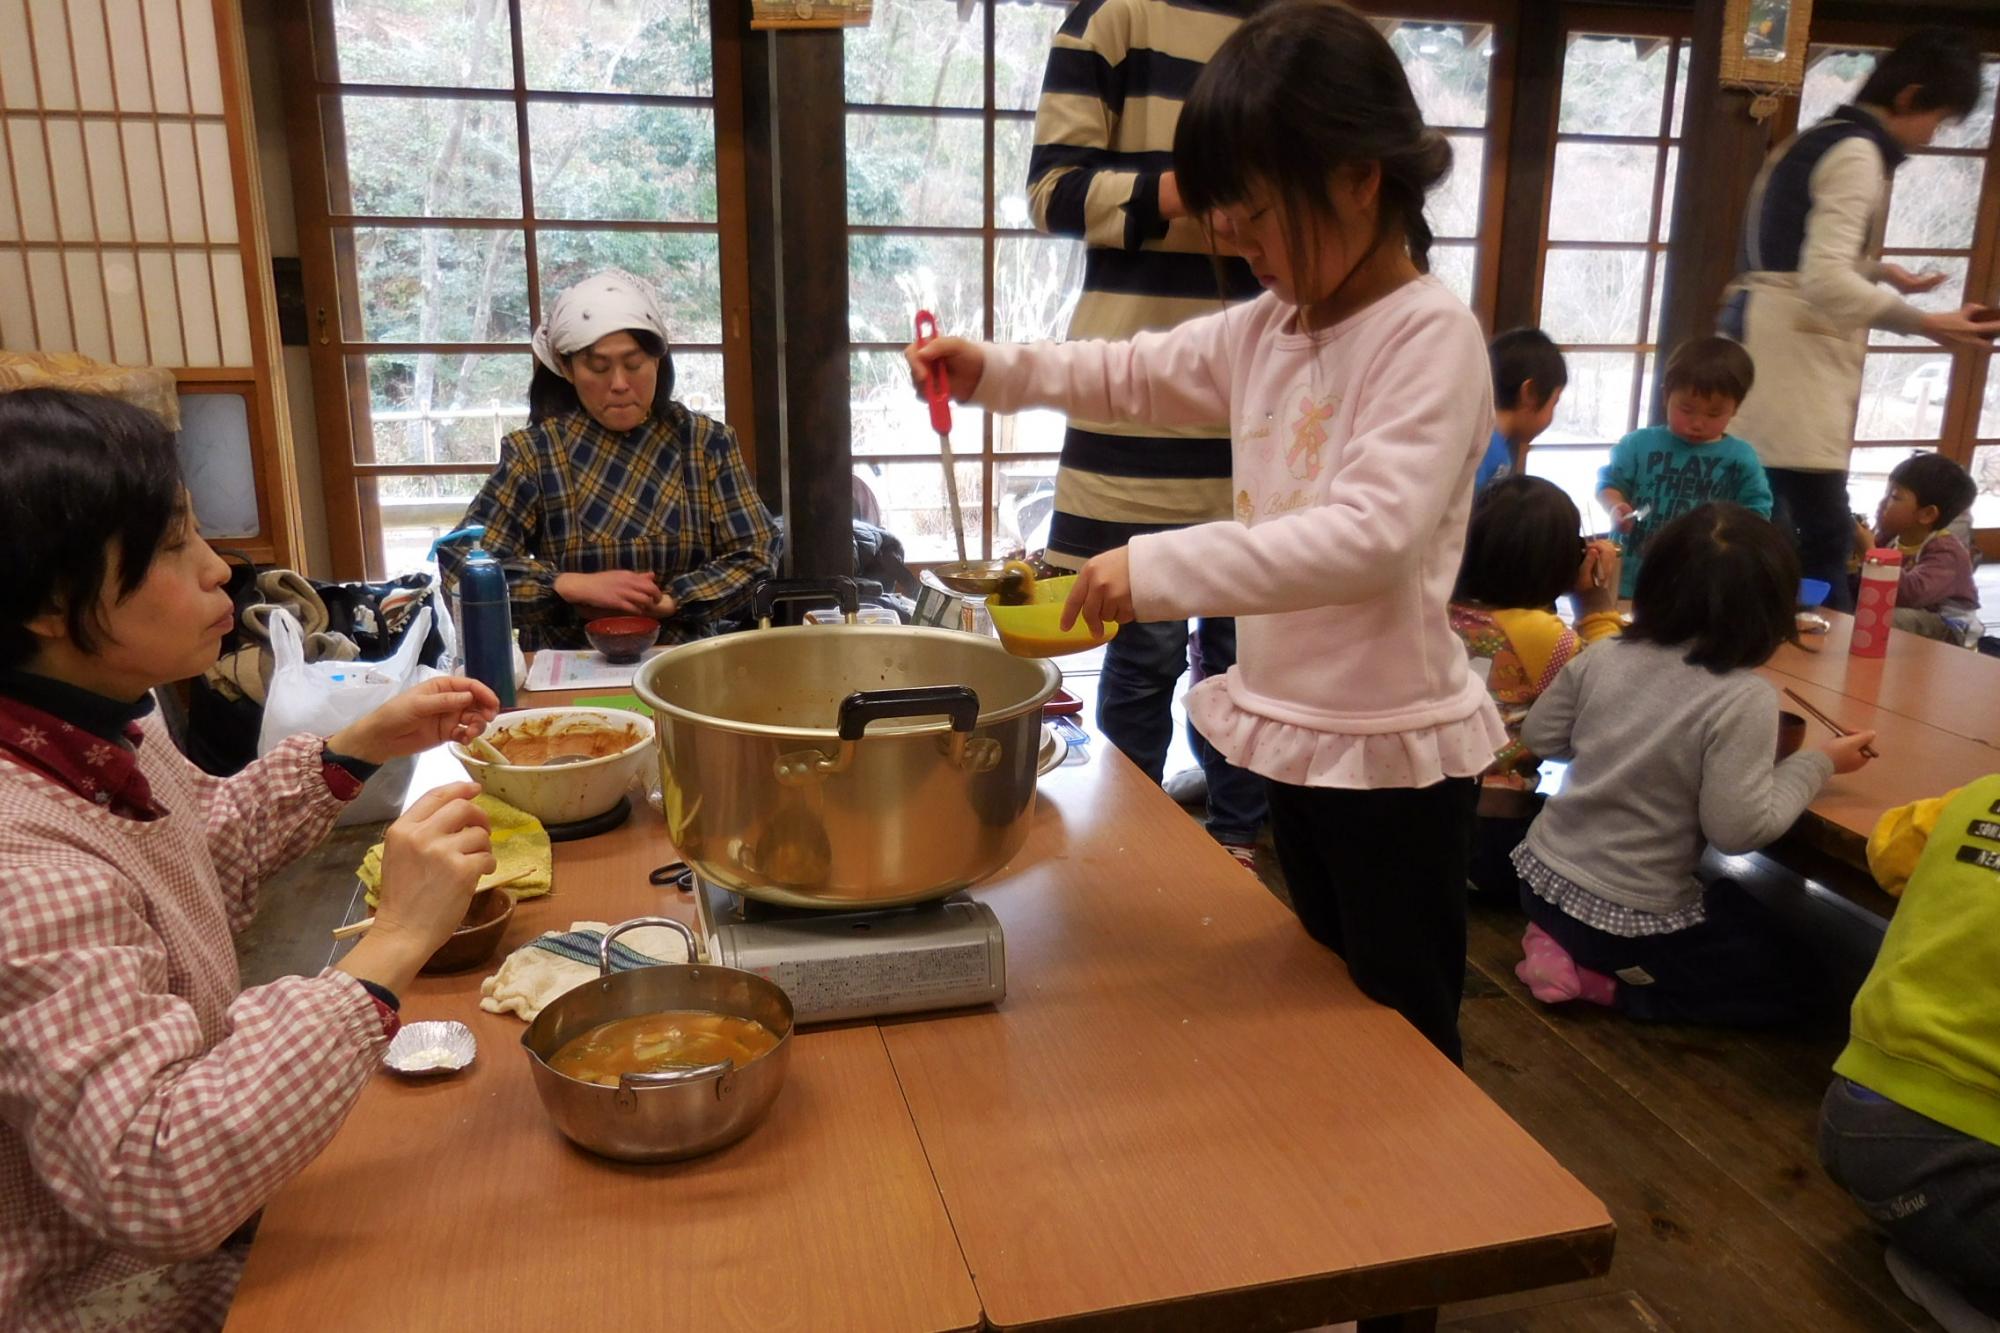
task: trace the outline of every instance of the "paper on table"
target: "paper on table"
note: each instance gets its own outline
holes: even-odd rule
[[[640,663],[613,664],[593,650],[541,650],[536,653],[525,683],[527,691],[561,690],[610,686],[630,686],[642,662],[666,650],[662,647],[655,647],[644,654]]]

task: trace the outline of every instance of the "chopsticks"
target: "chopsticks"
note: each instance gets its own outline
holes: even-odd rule
[[[1845,737],[1855,734],[1819,709],[1790,687],[1784,687],[1783,693],[1787,696],[1809,715],[1838,736]],[[1879,754],[1870,746],[1864,746],[1860,753],[1870,759],[1879,758]]]
[[[534,873],[536,867],[527,866],[502,876],[483,881],[475,887],[474,894],[514,883]],[[361,920],[334,929],[331,933],[334,940],[341,941],[353,938],[365,933],[375,924],[376,917],[370,916]]]

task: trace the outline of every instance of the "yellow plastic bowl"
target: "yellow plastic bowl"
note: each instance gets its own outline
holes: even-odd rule
[[[1042,658],[1089,650],[1116,636],[1119,626],[1116,622],[1106,622],[1102,637],[1093,636],[1081,616],[1067,633],[1059,628],[1063,606],[1075,581],[1074,576],[1036,580],[1030,602],[1023,605],[1002,605],[996,595],[987,599],[986,606],[1001,642],[1009,652],[1019,656]]]

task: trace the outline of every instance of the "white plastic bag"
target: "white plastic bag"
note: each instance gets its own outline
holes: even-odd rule
[[[431,610],[427,606],[418,612],[395,655],[380,662],[336,661],[306,663],[301,626],[283,609],[270,616],[269,628],[273,665],[259,736],[258,755],[265,755],[288,737],[302,733],[326,737],[361,718],[411,686],[438,674],[417,661],[431,624]],[[348,804],[336,823],[349,824],[391,819],[398,813],[416,762],[413,756],[391,761],[368,779],[357,799]]]

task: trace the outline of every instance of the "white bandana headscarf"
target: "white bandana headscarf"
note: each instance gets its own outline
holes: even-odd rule
[[[531,343],[536,360],[565,379],[572,378],[563,359],[616,332],[637,329],[649,330],[670,346],[663,309],[651,285],[620,269],[605,269],[564,290],[546,309]]]

